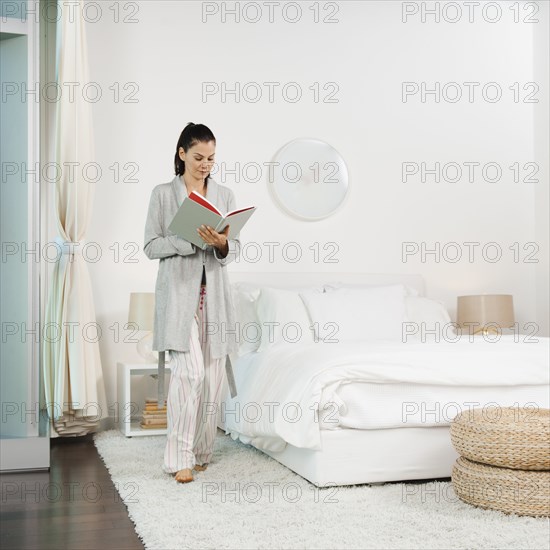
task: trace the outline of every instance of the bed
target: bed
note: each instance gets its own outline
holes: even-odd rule
[[[456,414],[467,408],[492,406],[493,415],[503,406],[549,407],[549,338],[526,340],[513,335],[499,335],[499,339],[449,333],[450,319],[443,305],[425,297],[424,281],[420,275],[321,273],[231,273],[242,347],[231,357],[238,394],[232,399],[224,379],[217,425],[231,437],[254,446],[317,486],[347,485],[450,477],[452,466],[458,456],[451,444],[448,427]],[[419,329],[437,328],[431,339]],[[255,323],[270,328],[256,335]],[[397,339],[395,318],[400,317]]]

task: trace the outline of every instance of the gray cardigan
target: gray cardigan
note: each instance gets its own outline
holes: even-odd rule
[[[149,259],[160,259],[155,289],[155,312],[152,349],[159,352],[169,350],[188,351],[193,319],[198,303],[204,262],[206,275],[207,291],[206,308],[212,358],[221,358],[238,350],[238,337],[234,334],[236,315],[226,265],[239,256],[241,247],[238,234],[228,241],[229,251],[225,258],[220,257],[218,250],[210,246],[203,251],[188,241],[177,236],[167,228],[187,194],[185,185],[178,175],[171,182],[157,185],[152,190],[145,229],[144,242],[144,252]],[[210,177],[207,186],[206,198],[224,213],[236,208],[234,193],[231,189],[219,184]]]

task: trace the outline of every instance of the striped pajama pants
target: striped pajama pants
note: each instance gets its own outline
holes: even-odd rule
[[[169,364],[171,371],[167,402],[167,441],[164,454],[164,472],[173,473],[185,468],[192,469],[195,464],[202,465],[211,461],[217,428],[217,415],[224,370],[224,360],[211,358],[209,337],[206,333],[206,286],[201,286],[200,297],[191,332],[189,352],[181,352],[170,350],[170,359]]]

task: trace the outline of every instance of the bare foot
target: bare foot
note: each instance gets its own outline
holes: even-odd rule
[[[185,468],[187,469],[178,470],[180,471],[176,472],[175,477],[176,481],[180,483],[185,483],[193,481],[192,469]]]
[[[207,469],[208,465],[208,463],[206,463],[202,465],[196,464],[195,465],[193,469],[199,471],[203,471]]]

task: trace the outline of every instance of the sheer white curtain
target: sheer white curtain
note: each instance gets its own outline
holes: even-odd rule
[[[56,125],[55,146],[58,175],[55,197],[55,213],[58,235],[56,239],[60,252],[54,268],[46,306],[43,348],[44,386],[52,437],[84,435],[95,430],[100,420],[108,414],[99,348],[100,333],[97,328],[92,292],[88,270],[84,237],[92,214],[94,184],[86,176],[86,167],[94,164],[94,146],[92,120],[92,103],[86,101],[82,91],[85,84],[89,82],[85,25],[82,15],[82,2],[78,0],[78,4],[58,2],[56,76],[59,93],[56,108]],[[76,90],[73,96],[68,93],[70,89]],[[93,169],[90,174],[95,177]]]

